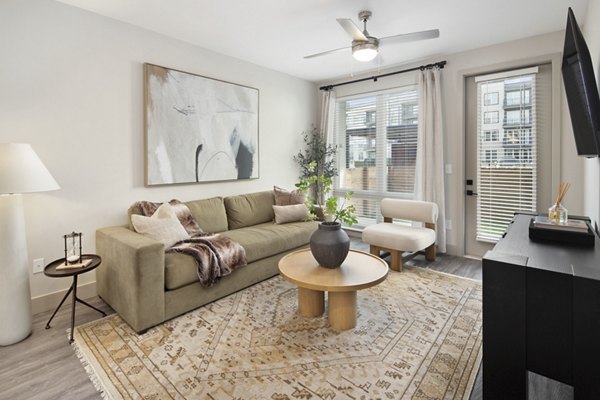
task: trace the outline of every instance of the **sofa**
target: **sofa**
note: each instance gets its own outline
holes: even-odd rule
[[[301,221],[285,223],[274,223],[275,194],[272,190],[226,197],[219,197],[185,202],[201,229],[206,232],[220,233],[240,244],[245,249],[247,265],[237,269],[210,287],[204,287],[199,283],[194,259],[189,255],[177,253],[165,253],[165,244],[135,232],[131,224],[131,215],[141,213],[134,205],[129,210],[129,226],[117,226],[101,228],[96,231],[96,250],[103,260],[96,273],[98,295],[116,311],[136,332],[141,333],[158,324],[278,274],[278,261],[286,254],[307,246],[311,235],[317,229],[318,223],[314,221]]]

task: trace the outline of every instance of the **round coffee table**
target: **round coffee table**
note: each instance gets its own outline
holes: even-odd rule
[[[347,330],[356,327],[357,301],[357,291],[374,286],[386,279],[389,270],[387,263],[380,258],[361,251],[351,250],[343,264],[338,268],[332,269],[321,267],[313,257],[309,249],[303,249],[291,253],[283,257],[278,264],[280,273],[284,279],[298,286],[298,310],[301,315],[307,317],[314,317],[322,315],[324,311],[324,292],[328,291],[328,316],[331,327],[337,330]]]

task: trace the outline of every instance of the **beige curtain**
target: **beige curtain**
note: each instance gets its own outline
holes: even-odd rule
[[[320,131],[327,144],[334,144],[334,118],[336,97],[334,90],[323,90],[321,100],[321,118]]]
[[[419,103],[419,110],[417,154],[417,170],[415,184],[416,199],[437,203],[439,210],[438,220],[436,224],[437,238],[437,248],[439,252],[446,253],[446,247],[444,169],[444,159],[443,128],[441,84],[441,72],[439,68],[421,70],[418,77]]]

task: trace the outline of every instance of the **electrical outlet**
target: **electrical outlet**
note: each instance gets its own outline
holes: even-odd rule
[[[452,230],[452,221],[450,219],[447,219],[445,220],[446,230]]]
[[[446,164],[445,165],[445,173],[448,174],[452,174],[452,164],[448,163]]]
[[[44,269],[44,260],[43,258],[33,259],[33,274],[42,273]]]

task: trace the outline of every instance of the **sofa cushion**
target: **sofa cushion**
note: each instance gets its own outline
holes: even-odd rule
[[[227,197],[224,200],[227,215],[229,230],[237,229],[255,225],[271,221],[274,219],[274,213],[272,207],[275,203],[274,196],[272,191],[266,191],[264,192],[259,192]]]
[[[197,267],[195,261],[192,256],[179,253],[165,253],[165,289],[172,290],[182,287],[191,283],[199,282],[199,278],[197,274]]]
[[[222,232],[222,234],[229,237],[243,246],[245,250],[248,264],[245,268],[253,268],[251,263],[307,244],[312,234],[318,227],[318,222],[296,222],[283,225],[278,225],[271,222],[260,224],[255,226]],[[195,263],[190,255],[167,253],[165,257],[165,288],[170,291],[198,281],[197,268]]]
[[[222,196],[207,199],[190,201],[185,203],[187,205],[199,226],[204,232],[217,233],[226,231],[228,227],[227,216]]]
[[[318,228],[318,222],[311,221],[309,222],[295,222],[284,224],[276,224],[270,222],[225,232],[222,234],[229,237],[243,246],[246,251],[246,255],[248,263],[265,258],[308,243],[312,234]]]

